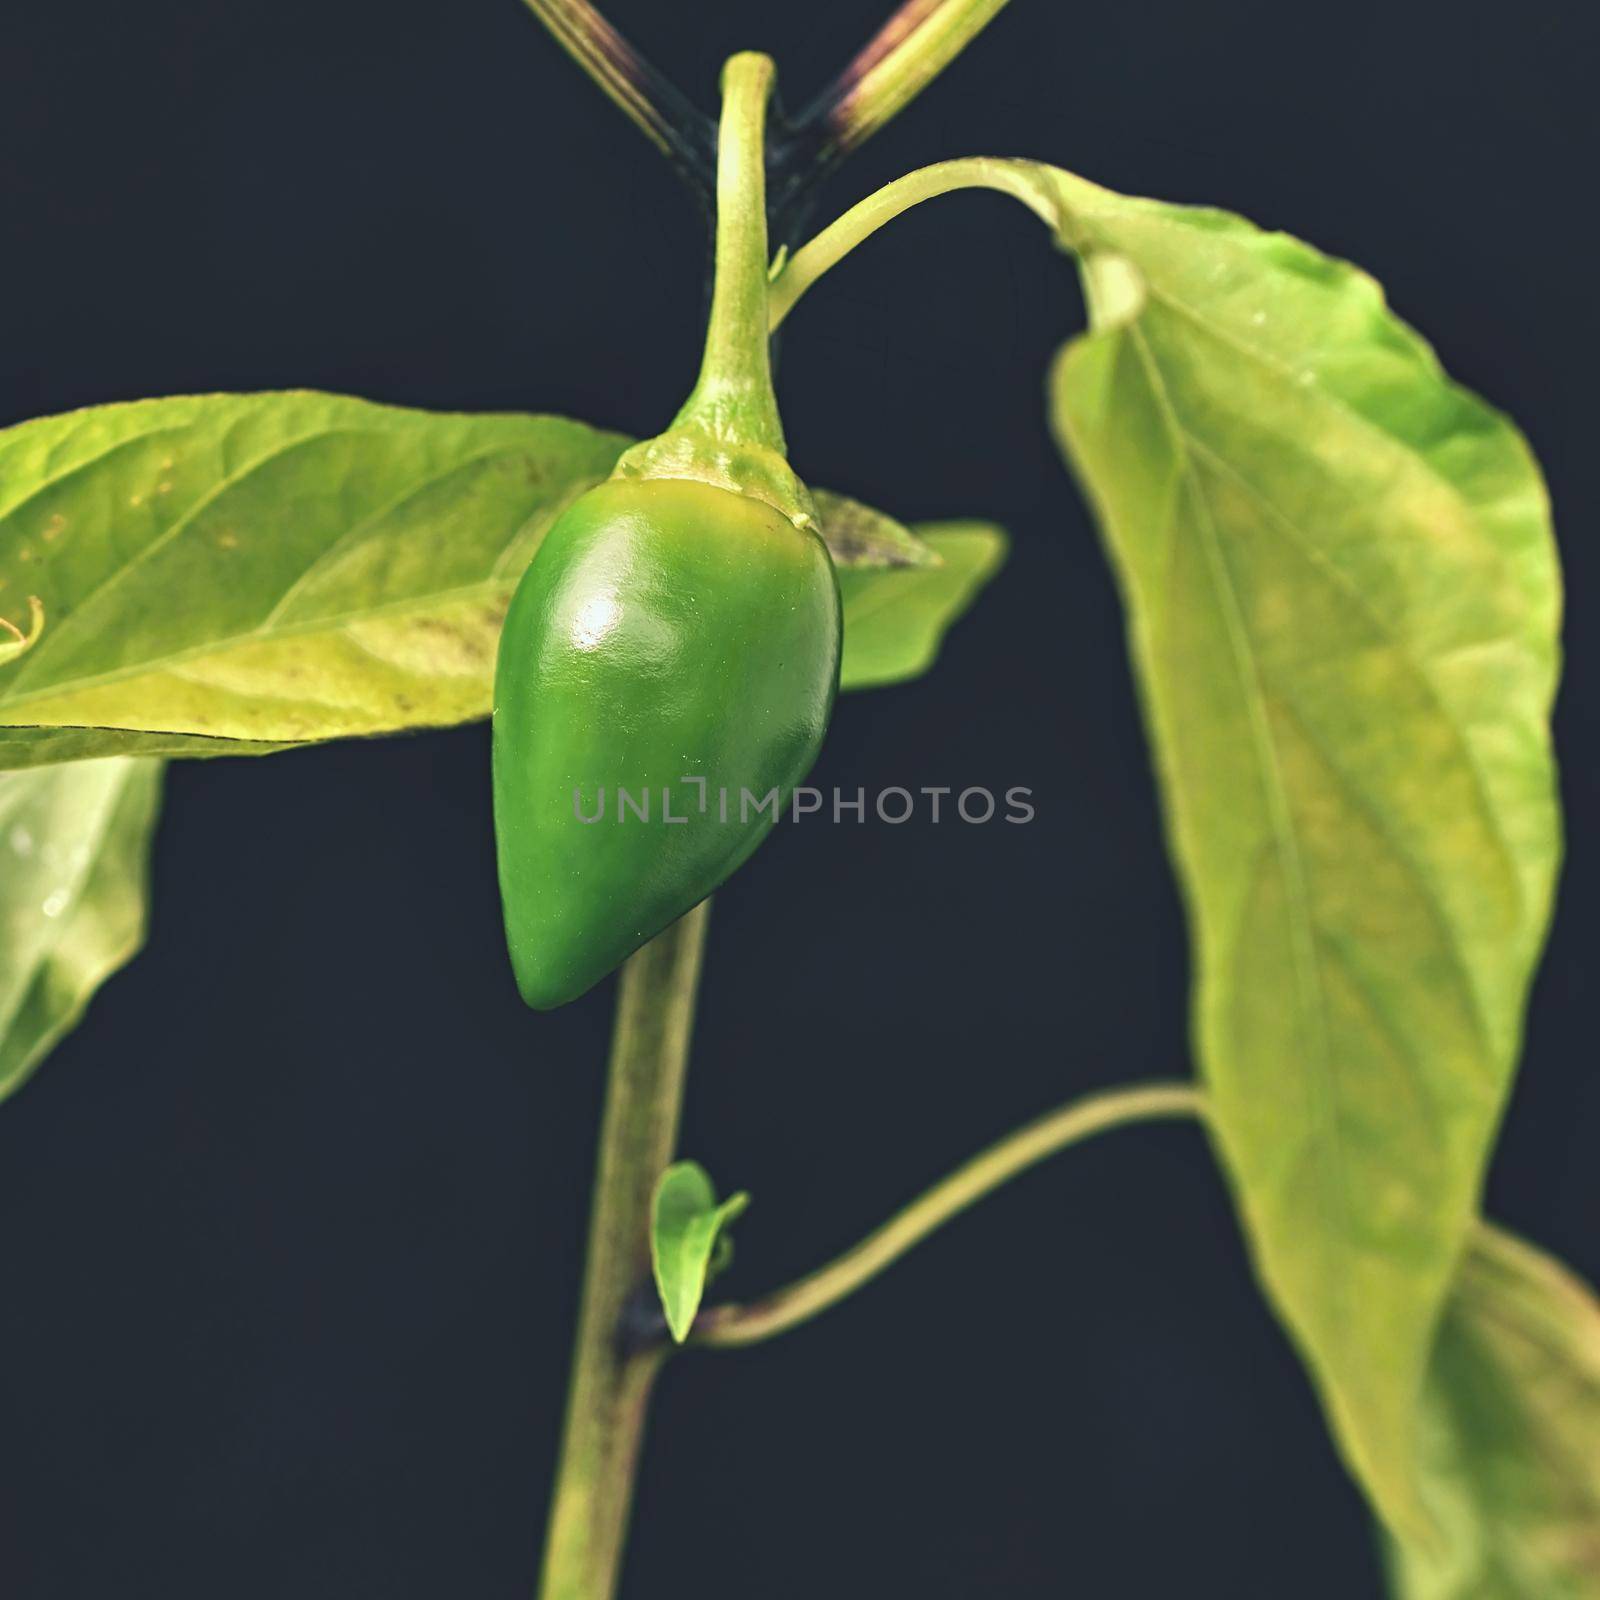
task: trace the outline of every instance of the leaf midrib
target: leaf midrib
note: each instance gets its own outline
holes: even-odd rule
[[[1188,434],[1177,417],[1166,380],[1142,330],[1135,321],[1124,327],[1149,378],[1150,388],[1179,456],[1179,468],[1194,495],[1209,567],[1228,636],[1267,795],[1269,824],[1285,887],[1302,1009],[1314,1036],[1317,1064],[1305,1074],[1310,1100],[1310,1120],[1318,1132],[1317,1186],[1330,1213],[1339,1219],[1345,1238],[1353,1233],[1342,1133],[1330,1083],[1332,1051],[1305,878],[1276,746],[1266,717],[1260,671],[1203,485],[1190,454]],[[1344,1281],[1331,1257],[1334,1240],[1332,1229],[1319,1229],[1316,1242],[1323,1255],[1322,1283],[1339,1286]],[[1336,1328],[1348,1325],[1348,1300],[1343,1290],[1336,1290],[1324,1303]]]
[[[423,600],[410,599],[315,619],[296,626],[281,627],[264,637],[250,629],[218,638],[188,650],[171,653],[100,674],[75,679],[0,702],[0,727],[29,727],[49,725],[9,720],[11,712],[96,689],[160,674],[199,659],[222,655],[251,644],[276,645],[319,633],[336,634],[363,623],[430,614],[436,609],[509,595],[515,584],[511,578],[499,578],[431,593]],[[163,730],[177,734],[185,730]]]

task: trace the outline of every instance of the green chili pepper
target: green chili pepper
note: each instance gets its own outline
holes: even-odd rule
[[[728,62],[719,139],[716,275],[702,371],[670,430],[625,452],[612,478],[576,500],[548,532],[512,600],[498,655],[493,732],[495,808],[501,889],[513,966],[524,999],[542,1009],[573,999],[714,889],[751,854],[817,756],[836,692],[841,644],[840,593],[807,490],[788,466],[771,378],[768,339],[763,134],[773,75],[769,58],[745,53]]]
[[[501,886],[512,962],[524,1000],[540,1009],[570,1001],[706,895],[749,857],[817,756],[837,686],[841,634],[837,584],[825,546],[759,500],[696,481],[611,481],[588,492],[555,523],[515,595],[505,625],[494,694],[494,786]]]

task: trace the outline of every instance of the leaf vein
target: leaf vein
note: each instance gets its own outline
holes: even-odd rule
[[[1317,1063],[1307,1076],[1311,1123],[1320,1128],[1318,1186],[1325,1203],[1340,1217],[1346,1237],[1353,1231],[1340,1124],[1331,1093],[1332,1055],[1325,1006],[1316,960],[1316,940],[1292,814],[1276,748],[1265,712],[1259,665],[1205,493],[1188,448],[1189,435],[1179,419],[1162,371],[1140,327],[1130,323],[1126,330],[1137,349],[1193,493],[1214,590],[1228,637],[1262,774],[1273,845],[1283,872],[1301,1008],[1316,1043]],[[1344,1278],[1328,1258],[1333,1246],[1333,1229],[1322,1229],[1317,1237],[1324,1259],[1323,1283],[1342,1286]],[[1348,1319],[1348,1302],[1340,1289],[1332,1289],[1328,1308],[1333,1320],[1342,1326]]]

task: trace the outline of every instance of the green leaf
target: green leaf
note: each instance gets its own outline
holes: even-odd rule
[[[1232,216],[1119,197],[1068,175],[1028,166],[1016,174],[1082,260],[1092,331],[1062,351],[1051,379],[1056,427],[1093,504],[1126,597],[1131,644],[1196,949],[1195,1040],[1212,1099],[1212,1125],[1268,1291],[1305,1355],[1350,1462],[1390,1523],[1420,1526],[1413,1458],[1417,1400],[1438,1318],[1475,1215],[1481,1179],[1519,1048],[1524,999],[1546,928],[1560,843],[1548,715],[1557,677],[1558,573],[1544,484],[1526,444],[1507,420],[1446,378],[1426,344],[1387,309],[1377,284],[1354,268]]]
[[[194,756],[266,752],[308,742],[456,723],[488,715],[498,630],[511,591],[550,523],[575,496],[607,475],[628,439],[555,417],[435,415],[312,392],[182,398],[111,406],[35,421],[0,432],[0,747],[0,768],[129,753]],[[825,492],[819,501],[825,535],[841,564],[914,565],[934,560],[898,522]],[[25,609],[33,596],[42,604],[42,624]]]
[[[653,1202],[651,1252],[655,1282],[673,1341],[682,1344],[691,1330],[708,1281],[730,1258],[724,1230],[747,1208],[749,1195],[741,1191],[718,1204],[712,1182],[702,1167],[688,1160],[670,1166],[659,1179]]]
[[[0,1100],[18,1088],[62,1035],[76,1023],[96,988],[137,952],[146,931],[149,847],[159,808],[161,773],[159,762],[115,758],[23,772],[0,772],[0,1077]]]
[[[840,688],[847,690],[883,686],[915,678],[932,667],[946,631],[970,605],[1006,559],[1006,537],[999,528],[977,523],[921,524],[917,531],[924,544],[939,556],[941,565],[917,568],[847,569],[838,573],[844,606],[844,647]]]
[[[0,609],[25,592],[43,600],[44,628],[28,653],[0,670],[0,764],[109,752],[229,753],[451,722],[486,714],[495,643],[508,591],[550,521],[576,494],[604,475],[626,441],[555,417],[427,415],[316,393],[189,397],[106,407],[27,423],[0,434]]]
[[[1482,1227],[1455,1285],[1434,1355],[1424,1401],[1422,1445],[1424,1499],[1440,1533],[1437,1545],[1390,1546],[1391,1587],[1399,1600],[1596,1600],[1600,1595],[1600,1305],[1591,1289],[1555,1260],[1497,1229]]]

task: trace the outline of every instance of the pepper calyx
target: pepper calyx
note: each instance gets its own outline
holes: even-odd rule
[[[697,420],[680,422],[662,434],[628,448],[617,462],[612,477],[625,480],[674,479],[696,481],[753,498],[771,507],[802,532],[819,532],[820,522],[810,492],[780,450],[754,440],[739,429],[719,430],[713,423]]]

